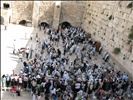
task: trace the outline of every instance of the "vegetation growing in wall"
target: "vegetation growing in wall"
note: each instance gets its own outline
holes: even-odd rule
[[[133,2],[132,2],[128,4],[127,7],[128,8],[132,8],[133,6]]]
[[[129,34],[128,37],[129,39],[133,40],[133,34]]]
[[[129,40],[128,39],[127,44],[130,44],[131,42],[131,40]]]
[[[121,50],[121,49],[116,47],[115,49],[114,47],[113,53],[115,54],[119,54]]]
[[[114,19],[115,18],[111,15],[107,18],[110,20]]]
[[[61,6],[58,5],[55,7],[59,8]]]
[[[128,36],[129,39],[132,40],[133,40],[133,24],[130,30],[130,34]]]
[[[91,24],[91,21],[87,22],[90,24]]]

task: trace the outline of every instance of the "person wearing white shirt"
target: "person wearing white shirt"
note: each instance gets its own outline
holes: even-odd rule
[[[19,55],[19,61],[23,62],[22,61],[22,58],[23,56],[21,52]]]
[[[23,84],[22,77],[21,76],[18,78],[19,86],[22,87],[22,82]]]

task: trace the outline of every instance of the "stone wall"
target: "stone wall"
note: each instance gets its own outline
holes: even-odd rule
[[[133,59],[133,48],[132,44],[127,41],[129,41],[128,36],[130,29],[133,24],[133,9],[129,8],[127,8],[127,5],[132,2],[130,1],[84,1],[62,1],[61,6],[60,13],[58,17],[60,17],[59,23],[66,21],[70,22],[73,26],[77,26],[79,27],[81,26],[87,33],[91,33],[92,38],[98,41],[101,41],[101,44],[105,50],[109,52],[112,59],[114,59],[115,60],[110,60],[110,63],[119,63],[118,69],[122,65],[121,69],[125,70],[131,74],[133,77],[133,62],[131,62]],[[19,23],[19,21],[24,20],[32,20],[33,24],[44,21],[51,25],[53,24],[56,16],[54,18],[54,13],[56,13],[55,5],[55,1],[40,1],[40,3],[38,6],[35,2],[37,1],[10,1],[12,2],[6,1],[2,1],[2,3],[3,3],[7,2],[11,4],[12,12],[11,21],[14,22]],[[121,48],[121,52],[117,55],[113,54],[113,51],[115,47]]]
[[[58,25],[60,24],[60,19],[61,7],[61,3],[62,2],[58,1],[55,3],[54,12],[53,21],[53,25],[52,25],[54,29],[58,29]]]
[[[41,22],[42,21],[46,22],[51,25],[53,22],[54,10],[55,2],[51,1],[52,2],[48,1],[40,1],[40,10],[39,21]]]
[[[1,1],[1,7],[0,5],[1,13],[1,17],[2,19],[0,20],[4,22],[2,24],[6,26],[8,26],[9,22],[9,18],[11,14],[11,9],[10,8],[6,9],[3,7],[3,4],[6,3],[10,4],[11,7],[11,1]]]
[[[66,1],[62,1],[61,5],[62,9],[61,7],[60,23],[64,22],[65,21],[69,22],[70,24],[71,22],[71,25],[80,27],[83,15],[84,6],[84,2],[78,1],[68,1],[70,2]]]
[[[1,23],[5,26],[8,26],[9,22],[9,10],[11,9],[5,9],[1,8],[1,17],[2,17],[1,21],[4,21]]]
[[[11,4],[12,12],[12,14],[11,21],[14,22],[18,23],[22,20],[32,20],[33,8],[33,1],[19,1],[15,2],[17,1],[13,1],[11,2],[12,6]]]
[[[11,3],[12,14],[11,18],[11,22],[19,23],[22,20],[32,20],[34,24],[38,24],[38,22],[40,22],[44,21],[51,25],[53,24],[54,17],[55,5],[56,1],[40,1],[40,3],[36,8],[35,4],[36,5],[35,1],[13,1],[9,2]],[[80,27],[83,15],[83,10],[85,6],[84,7],[84,2],[80,1],[62,1],[61,6],[60,18],[59,23],[66,21],[70,22],[73,26],[78,26]],[[37,19],[36,20],[35,15],[38,19],[38,21],[36,21]],[[38,0],[37,2],[39,2]],[[38,10],[39,8],[39,12]]]
[[[34,1],[33,7],[33,11],[34,13],[32,15],[32,26],[38,26],[39,20],[38,22],[39,18],[39,9],[40,5],[39,7],[40,4],[39,3],[41,2],[37,1],[35,3]]]
[[[131,42],[129,45],[128,40],[129,40],[128,37],[129,31],[131,27],[133,24],[133,9],[129,8],[127,8],[127,5],[132,2],[130,1],[91,1],[87,1],[86,4],[82,21],[82,28],[86,30],[87,33],[91,33],[92,38],[95,40],[101,41],[103,48],[109,52],[113,59],[119,63],[120,63],[119,68],[121,67],[125,69],[124,70],[128,72],[133,76],[133,62],[131,62],[133,59],[133,52],[130,50],[128,49],[131,49]],[[113,54],[113,51],[115,47],[117,47],[121,49],[121,52],[117,55]],[[112,63],[114,63],[113,60]]]

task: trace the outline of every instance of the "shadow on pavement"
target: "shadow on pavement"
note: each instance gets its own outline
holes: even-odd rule
[[[11,57],[9,58],[18,59],[18,57],[9,56]]]
[[[9,46],[5,46],[8,48],[14,49],[12,48],[14,47]]]

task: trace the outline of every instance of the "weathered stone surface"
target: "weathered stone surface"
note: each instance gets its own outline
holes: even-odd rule
[[[132,9],[125,7],[132,1],[116,1],[110,2],[112,1],[107,2],[99,1],[101,2],[93,1],[89,1],[91,2],[87,2],[92,6],[90,7],[87,6],[85,9],[87,9],[90,13],[91,11],[91,16],[87,16],[87,18],[88,19],[83,19],[83,21],[86,20],[91,20],[91,21],[96,24],[89,24],[85,23],[81,25],[83,29],[88,30],[87,27],[88,26],[90,27],[89,31],[92,33],[97,32],[99,33],[95,35],[97,36],[92,35],[92,39],[93,38],[102,42],[102,46],[107,50],[111,52],[112,52],[115,47],[120,47],[121,51],[120,55],[113,55],[113,56],[123,67],[125,66],[129,66],[133,65],[131,61],[129,61],[133,56],[132,52],[130,53],[128,52],[129,46],[127,43],[128,39],[128,34],[130,33],[130,29],[133,24],[133,10],[130,10]],[[128,56],[130,55],[129,59],[122,60],[123,56],[123,55]],[[110,20],[108,19],[111,14],[114,18]],[[84,13],[83,18],[86,17],[86,13],[85,15]],[[105,31],[107,33],[104,35]],[[102,27],[102,29],[99,28]],[[127,70],[129,70],[128,67]],[[106,31],[103,30],[105,29]],[[130,70],[129,72],[131,73]],[[96,15],[97,13],[97,17]]]
[[[83,11],[84,6],[81,2],[81,4],[75,1],[71,1],[69,2],[63,1],[65,2],[62,2],[61,17],[60,16],[61,20],[60,18],[60,23],[66,21],[70,22],[73,26],[77,25],[75,26],[80,26],[81,23],[80,22],[82,21]]]
[[[4,24],[6,27],[9,23],[9,10],[11,9],[5,9],[1,8],[1,15],[4,19],[3,25]]]
[[[12,6],[11,9],[12,7],[12,16],[11,19],[12,17],[11,21],[14,22],[18,23],[22,20],[32,20],[33,8],[33,1],[13,1],[11,2]]]
[[[40,1],[40,9],[39,18],[39,22],[43,22],[42,21],[46,22],[51,25],[52,25],[53,21],[54,13],[55,2],[44,1]]]
[[[121,51],[120,55],[113,55],[112,58],[118,60],[119,63],[124,66],[129,66],[133,65],[131,61],[130,60],[133,56],[133,52],[128,53],[129,46],[131,45],[127,44],[128,38],[128,34],[130,33],[130,29],[133,24],[133,11],[131,8],[127,8],[127,5],[132,1],[84,1],[62,1],[61,6],[60,13],[60,15],[56,9],[56,1],[40,1],[40,4],[36,4],[37,1],[2,1],[2,3],[6,2],[10,2],[12,11],[11,21],[17,23],[22,20],[32,20],[33,24],[34,25],[38,23],[39,22],[44,21],[51,25],[55,23],[60,23],[66,21],[70,22],[73,26],[75,26],[82,27],[87,33],[91,33],[93,39],[95,40],[99,40],[102,44],[102,45],[106,51],[107,49],[111,54],[115,47],[120,47]],[[122,60],[123,55],[127,56],[126,57],[130,55],[129,59]],[[113,18],[109,20],[109,18],[112,14]],[[8,20],[6,17],[3,19]],[[5,14],[3,13],[1,16]],[[93,34],[96,33],[96,35]]]

